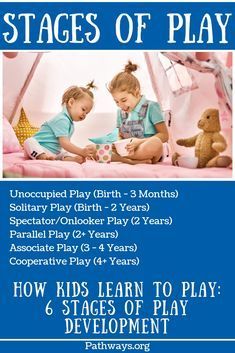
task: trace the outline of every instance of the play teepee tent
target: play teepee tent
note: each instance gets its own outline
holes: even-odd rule
[[[195,134],[197,123],[201,113],[206,109],[211,107],[220,109],[220,120],[223,132],[228,140],[228,146],[227,151],[231,156],[232,120],[232,78],[230,57],[231,53],[227,53],[223,58],[220,54],[212,53],[203,53],[203,61],[199,60],[200,56],[194,53],[172,52],[152,53],[145,53],[145,56],[154,90],[157,97],[162,106],[162,110],[166,112],[171,130],[171,135],[172,149],[176,148],[175,140],[187,134]]]

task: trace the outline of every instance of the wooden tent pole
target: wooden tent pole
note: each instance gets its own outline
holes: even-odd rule
[[[30,70],[29,74],[28,74],[24,83],[22,87],[18,97],[9,119],[9,121],[11,124],[18,108],[25,93],[30,83],[38,65],[42,57],[43,53],[38,53],[34,62]]]

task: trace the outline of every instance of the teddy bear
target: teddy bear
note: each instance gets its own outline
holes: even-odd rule
[[[221,129],[219,117],[219,113],[218,109],[209,108],[205,110],[202,115],[198,123],[198,128],[203,131],[194,136],[189,138],[182,139],[176,140],[177,144],[181,146],[190,147],[195,146],[195,155],[198,159],[198,163],[197,168],[210,167],[228,167],[232,161],[231,157],[227,156],[222,156],[219,154],[227,148],[227,144],[224,137],[221,135],[220,131]],[[172,157],[172,164],[177,166],[177,159],[180,155],[176,152]]]

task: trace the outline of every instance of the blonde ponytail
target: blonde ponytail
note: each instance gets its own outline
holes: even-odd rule
[[[137,70],[138,66],[134,64],[129,60],[127,64],[125,66],[124,71],[121,72],[116,75],[109,84],[108,87],[109,92],[112,94],[115,92],[126,91],[129,93],[136,95],[137,92],[140,93],[140,85],[139,80],[131,73]]]

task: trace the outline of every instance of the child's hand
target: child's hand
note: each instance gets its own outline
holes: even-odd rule
[[[112,143],[112,152],[117,154],[117,152],[116,147],[114,143]]]
[[[95,158],[96,150],[95,146],[91,145],[90,145],[86,146],[86,147],[82,149],[82,155],[87,158],[92,159],[94,159]]]
[[[129,155],[133,154],[140,144],[141,142],[141,140],[137,138],[133,138],[130,143],[126,145],[126,149],[127,149]]]

